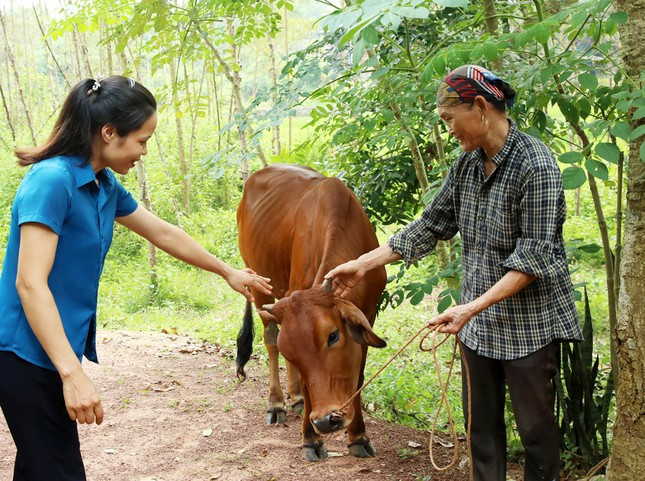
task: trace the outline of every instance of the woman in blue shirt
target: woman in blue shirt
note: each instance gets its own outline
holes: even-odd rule
[[[156,100],[144,86],[127,77],[113,76],[100,80],[86,79],[75,86],[66,99],[49,140],[40,147],[15,151],[21,165],[32,165],[17,191],[12,210],[12,219],[0,287],[0,403],[17,448],[13,481],[70,481],[85,480],[76,423],[102,423],[104,414],[98,392],[81,367],[82,355],[95,362],[96,305],[99,279],[111,240],[115,220],[180,260],[222,276],[233,289],[251,299],[249,286],[267,294],[271,292],[269,280],[248,269],[236,270],[208,252],[179,228],[162,220],[140,206],[116,179],[112,171],[125,175],[146,152],[146,144],[156,128]]]

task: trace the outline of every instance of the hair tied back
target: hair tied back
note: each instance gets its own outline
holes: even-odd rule
[[[91,88],[87,91],[87,95],[88,97],[100,89],[102,85],[101,85],[100,81],[102,80],[102,76],[97,76],[97,77],[94,81],[94,83]]]

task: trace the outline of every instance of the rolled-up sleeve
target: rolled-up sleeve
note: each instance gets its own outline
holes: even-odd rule
[[[401,255],[408,266],[431,253],[439,240],[449,240],[458,232],[453,197],[453,168],[442,185],[439,191],[432,201],[424,210],[420,218],[412,222],[388,240],[388,244],[393,251]]]
[[[561,176],[559,170],[554,166],[533,171],[522,185],[521,199],[519,206],[519,219],[521,234],[517,240],[515,249],[503,263],[505,267],[527,273],[540,278],[552,278],[562,273],[563,268],[566,269],[566,262],[563,263],[564,253],[562,247],[556,243],[566,212]]]

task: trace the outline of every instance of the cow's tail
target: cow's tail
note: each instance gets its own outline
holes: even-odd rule
[[[244,368],[252,353],[254,334],[254,325],[252,307],[251,302],[247,301],[242,326],[238,333],[237,340],[237,354],[236,358],[237,376],[243,382],[246,378]]]

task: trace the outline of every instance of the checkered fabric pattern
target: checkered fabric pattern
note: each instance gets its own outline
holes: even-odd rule
[[[388,240],[391,249],[402,255],[408,266],[430,253],[439,240],[449,240],[459,231],[462,241],[463,282],[461,288],[461,303],[465,304],[484,294],[511,269],[535,275],[536,280],[517,294],[490,307],[470,320],[458,335],[463,343],[481,355],[500,360],[518,359],[536,351],[554,340],[582,340],[582,333],[573,298],[573,291],[564,248],[562,229],[566,214],[565,201],[560,171],[552,154],[542,142],[518,130],[511,120],[509,134],[503,149],[491,160],[497,167],[487,179],[484,173],[484,155],[481,149],[462,154],[454,163],[441,189],[419,218]]]

